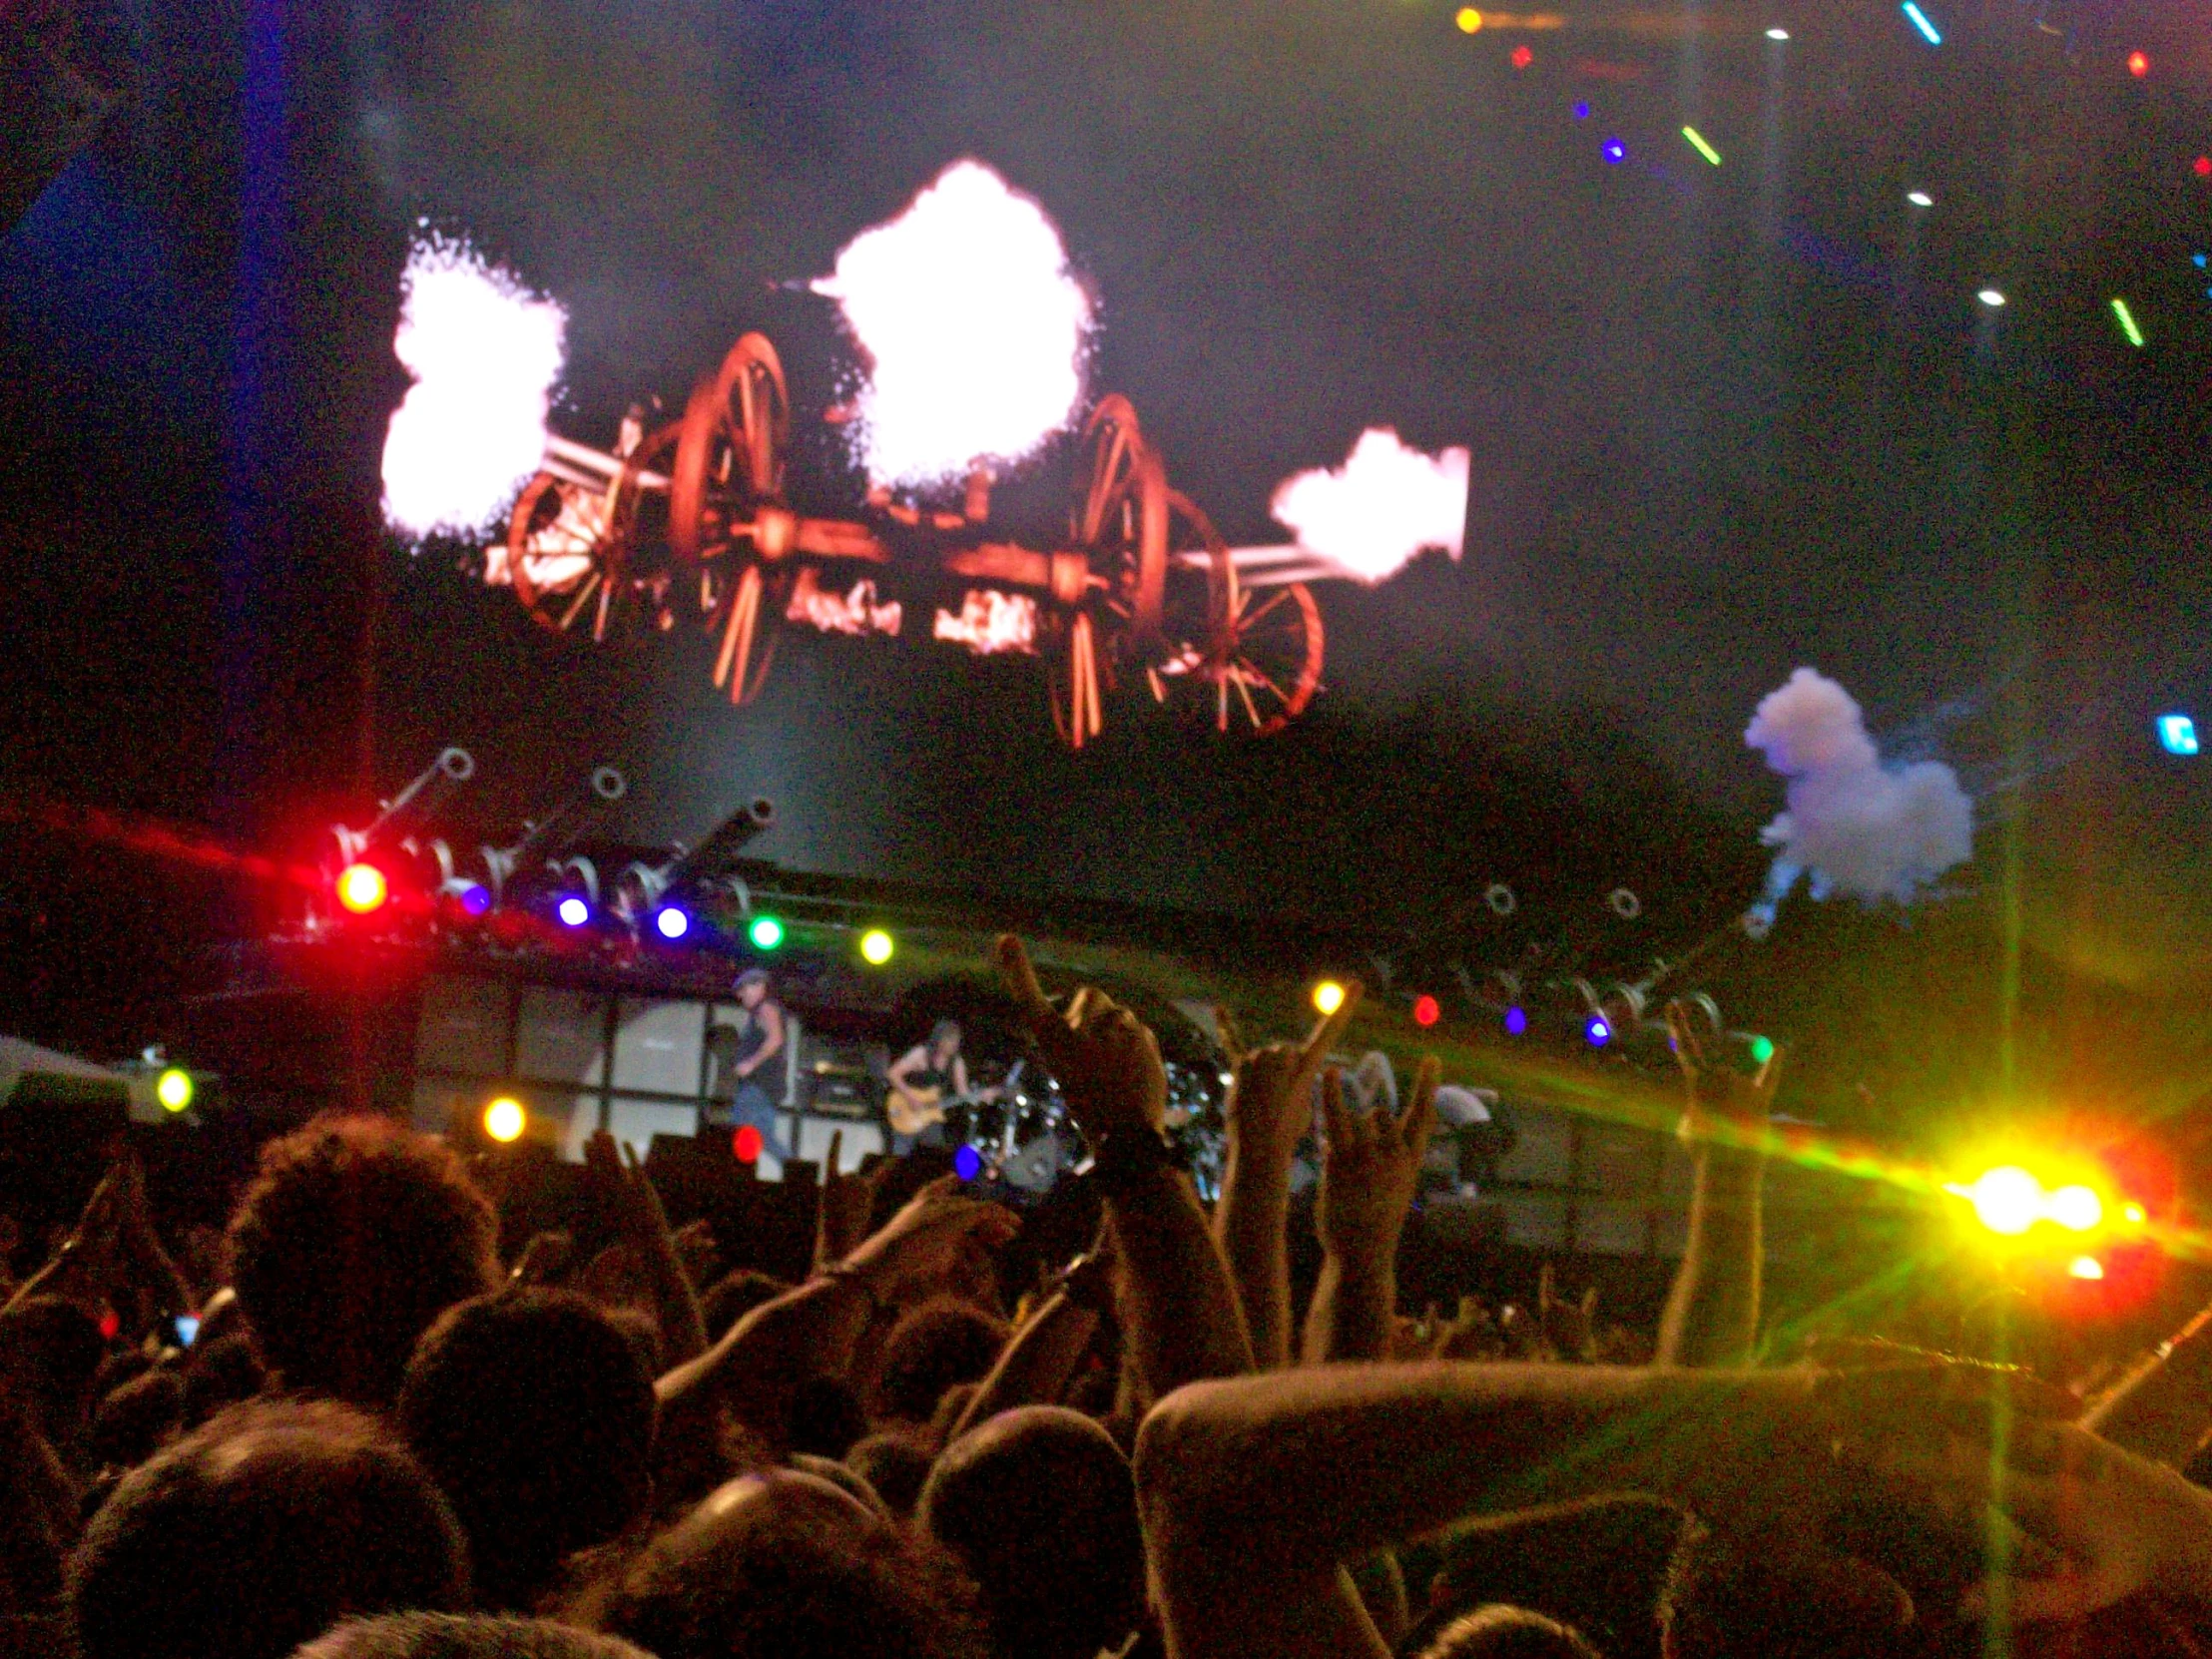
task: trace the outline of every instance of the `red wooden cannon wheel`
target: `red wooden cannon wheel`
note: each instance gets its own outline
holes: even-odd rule
[[[644,594],[634,557],[638,540],[640,506],[646,494],[641,475],[664,464],[680,435],[672,423],[649,435],[625,461],[610,492],[597,492],[541,471],[525,487],[510,513],[507,541],[510,579],[520,602],[544,626],[564,633],[589,616],[593,638],[600,642],[628,623]],[[590,558],[591,570],[577,588],[561,594],[539,588],[530,577],[527,557],[532,539],[547,532],[569,500],[596,499],[603,517],[588,535],[578,534],[574,550]]]
[[[1167,619],[1172,652],[1163,666],[1147,671],[1155,697],[1165,702],[1172,695],[1196,707],[1222,733],[1241,728],[1261,737],[1276,734],[1305,711],[1320,688],[1325,652],[1325,627],[1317,604],[1304,582],[1255,589],[1242,583],[1227,545],[1202,509],[1177,491],[1167,496],[1178,547],[1195,537],[1208,553],[1203,595],[1190,583],[1188,612],[1178,605]]]
[[[732,526],[746,522],[759,505],[781,501],[791,422],[788,391],[779,355],[766,335],[748,332],[731,348],[717,374],[698,381],[682,419],[670,487],[669,545],[679,567],[690,571],[730,548]]]
[[[1077,545],[1090,559],[1093,575],[1103,583],[1105,601],[1117,612],[1138,655],[1149,658],[1159,649],[1167,580],[1169,545],[1168,491],[1164,467],[1144,439],[1133,405],[1121,394],[1112,394],[1101,400],[1085,426],[1084,443],[1089,459],[1073,526]]]

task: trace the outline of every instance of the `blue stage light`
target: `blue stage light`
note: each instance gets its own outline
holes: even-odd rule
[[[489,889],[481,883],[465,879],[457,882],[452,890],[461,910],[471,917],[486,915],[492,905],[492,895]]]
[[[691,920],[687,912],[677,906],[671,905],[660,908],[655,915],[655,927],[662,937],[671,941],[682,940],[690,930]]]
[[[1612,1039],[1613,1030],[1610,1024],[1602,1014],[1593,1014],[1586,1023],[1584,1033],[1587,1041],[1594,1047],[1602,1048]]]
[[[1608,165],[1619,165],[1625,161],[1627,154],[1626,145],[1617,138],[1607,139],[1602,148],[1602,155]]]
[[[1587,101],[1577,101],[1573,107],[1573,116],[1578,121],[1587,120],[1591,113],[1591,108]]]
[[[1525,1034],[1528,1027],[1528,1018],[1525,1010],[1518,1006],[1510,1006],[1504,1011],[1503,1024],[1507,1034],[1517,1037]]]
[[[556,908],[556,915],[563,924],[572,928],[584,926],[591,918],[591,906],[584,898],[572,894],[561,899]]]
[[[2192,717],[2181,714],[2166,714],[2157,719],[2156,728],[2161,747],[2169,754],[2177,756],[2194,756],[2199,753],[2200,745]]]
[[[1901,9],[1931,46],[1941,46],[1943,37],[1920,6],[1912,0],[1906,0]]]
[[[981,1156],[972,1145],[961,1145],[954,1154],[953,1163],[954,1172],[962,1182],[973,1182],[980,1175],[982,1167]]]

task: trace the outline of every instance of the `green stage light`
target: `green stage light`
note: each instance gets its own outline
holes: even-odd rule
[[[764,951],[772,951],[780,947],[786,940],[787,930],[784,922],[773,914],[764,913],[755,917],[748,928],[748,935],[755,948]]]

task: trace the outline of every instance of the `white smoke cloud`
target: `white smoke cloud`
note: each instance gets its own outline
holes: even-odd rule
[[[917,488],[963,478],[977,460],[1005,466],[1025,457],[1078,416],[1085,397],[1086,348],[1094,320],[1091,297],[1069,268],[1057,228],[1041,207],[980,162],[965,159],[949,167],[897,217],[860,235],[839,252],[833,274],[813,283],[814,290],[836,300],[869,365],[852,426],[855,453],[874,484]]]
[[[1346,577],[1374,584],[1394,575],[1420,551],[1440,547],[1455,560],[1462,555],[1470,473],[1469,450],[1454,446],[1433,457],[1405,445],[1391,428],[1372,428],[1362,433],[1342,467],[1301,472],[1279,485],[1271,501],[1271,514],[1295,534],[1301,548],[1340,567]]]
[[[1748,746],[1763,751],[1772,770],[1787,779],[1787,809],[1764,830],[1762,839],[1778,850],[1765,899],[1751,911],[1754,929],[1772,924],[1775,906],[1803,874],[1817,900],[1841,892],[1868,902],[1910,902],[1918,890],[1972,854],[1972,807],[1952,768],[1933,761],[1886,766],[1866,728],[1861,708],[1842,686],[1803,666],[1760,703],[1744,736]]]
[[[417,237],[401,279],[402,311],[393,351],[415,380],[390,420],[382,461],[386,524],[411,537],[480,532],[504,512],[543,459],[551,394],[564,367],[566,312],[559,302],[532,294],[510,272],[487,264],[466,245],[427,233]]]

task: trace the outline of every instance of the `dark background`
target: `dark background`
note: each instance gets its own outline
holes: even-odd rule
[[[1928,986],[1907,1007],[1894,962],[1934,983],[1964,1088],[2005,1084],[2024,1006],[2053,1054],[2044,1080],[2125,1072],[2134,1103],[2194,1098],[2206,775],[2156,752],[2150,720],[2172,707],[2212,720],[2205,466],[2212,187],[2189,164],[2212,145],[2212,7],[1953,0],[1932,51],[1889,3],[1573,5],[1565,31],[1459,33],[1441,4],[475,3],[141,2],[81,13],[80,47],[129,101],[0,243],[0,773],[12,796],[111,806],[210,830],[238,849],[297,847],[458,742],[484,767],[457,830],[494,838],[602,760],[632,775],[631,835],[693,836],[757,793],[783,814],[761,850],[799,867],[1432,929],[1496,878],[1527,900],[1506,955],[1569,936],[1617,883],[1645,897],[1650,935],[1615,945],[1620,970],[1703,937],[1756,889],[1780,788],[1740,739],[1754,703],[1804,662],[1850,687],[1891,754],[1952,762],[1978,797],[1978,856],[1912,916],[1789,909],[1775,950],[1716,981],[1801,1044],[1880,1048],[1903,1077],[1930,1059]],[[794,641],[760,705],[734,712],[711,691],[703,639],[627,655],[554,638],[455,570],[454,547],[400,548],[376,516],[381,431],[406,382],[388,352],[407,232],[419,215],[469,236],[570,308],[570,372],[556,426],[602,444],[631,396],[678,401],[742,328],[767,326],[787,352],[803,432],[849,365],[823,302],[768,286],[828,271],[839,246],[968,153],[1044,203],[1103,303],[1093,386],[1131,394],[1178,482],[1237,540],[1278,540],[1265,501],[1289,471],[1337,462],[1366,424],[1474,454],[1466,558],[1427,557],[1379,590],[1328,587],[1329,689],[1302,726],[1265,744],[1225,745],[1114,702],[1101,745],[1072,757],[1053,742],[1036,671],[880,642]],[[0,887],[8,1024],[113,1051],[157,1024],[164,999],[211,982],[204,946],[256,914],[235,879],[19,827]],[[2130,349],[2106,304],[2125,293],[2150,341]],[[1677,135],[1689,121],[1726,154],[1712,170]],[[837,487],[818,451],[801,489]]]

